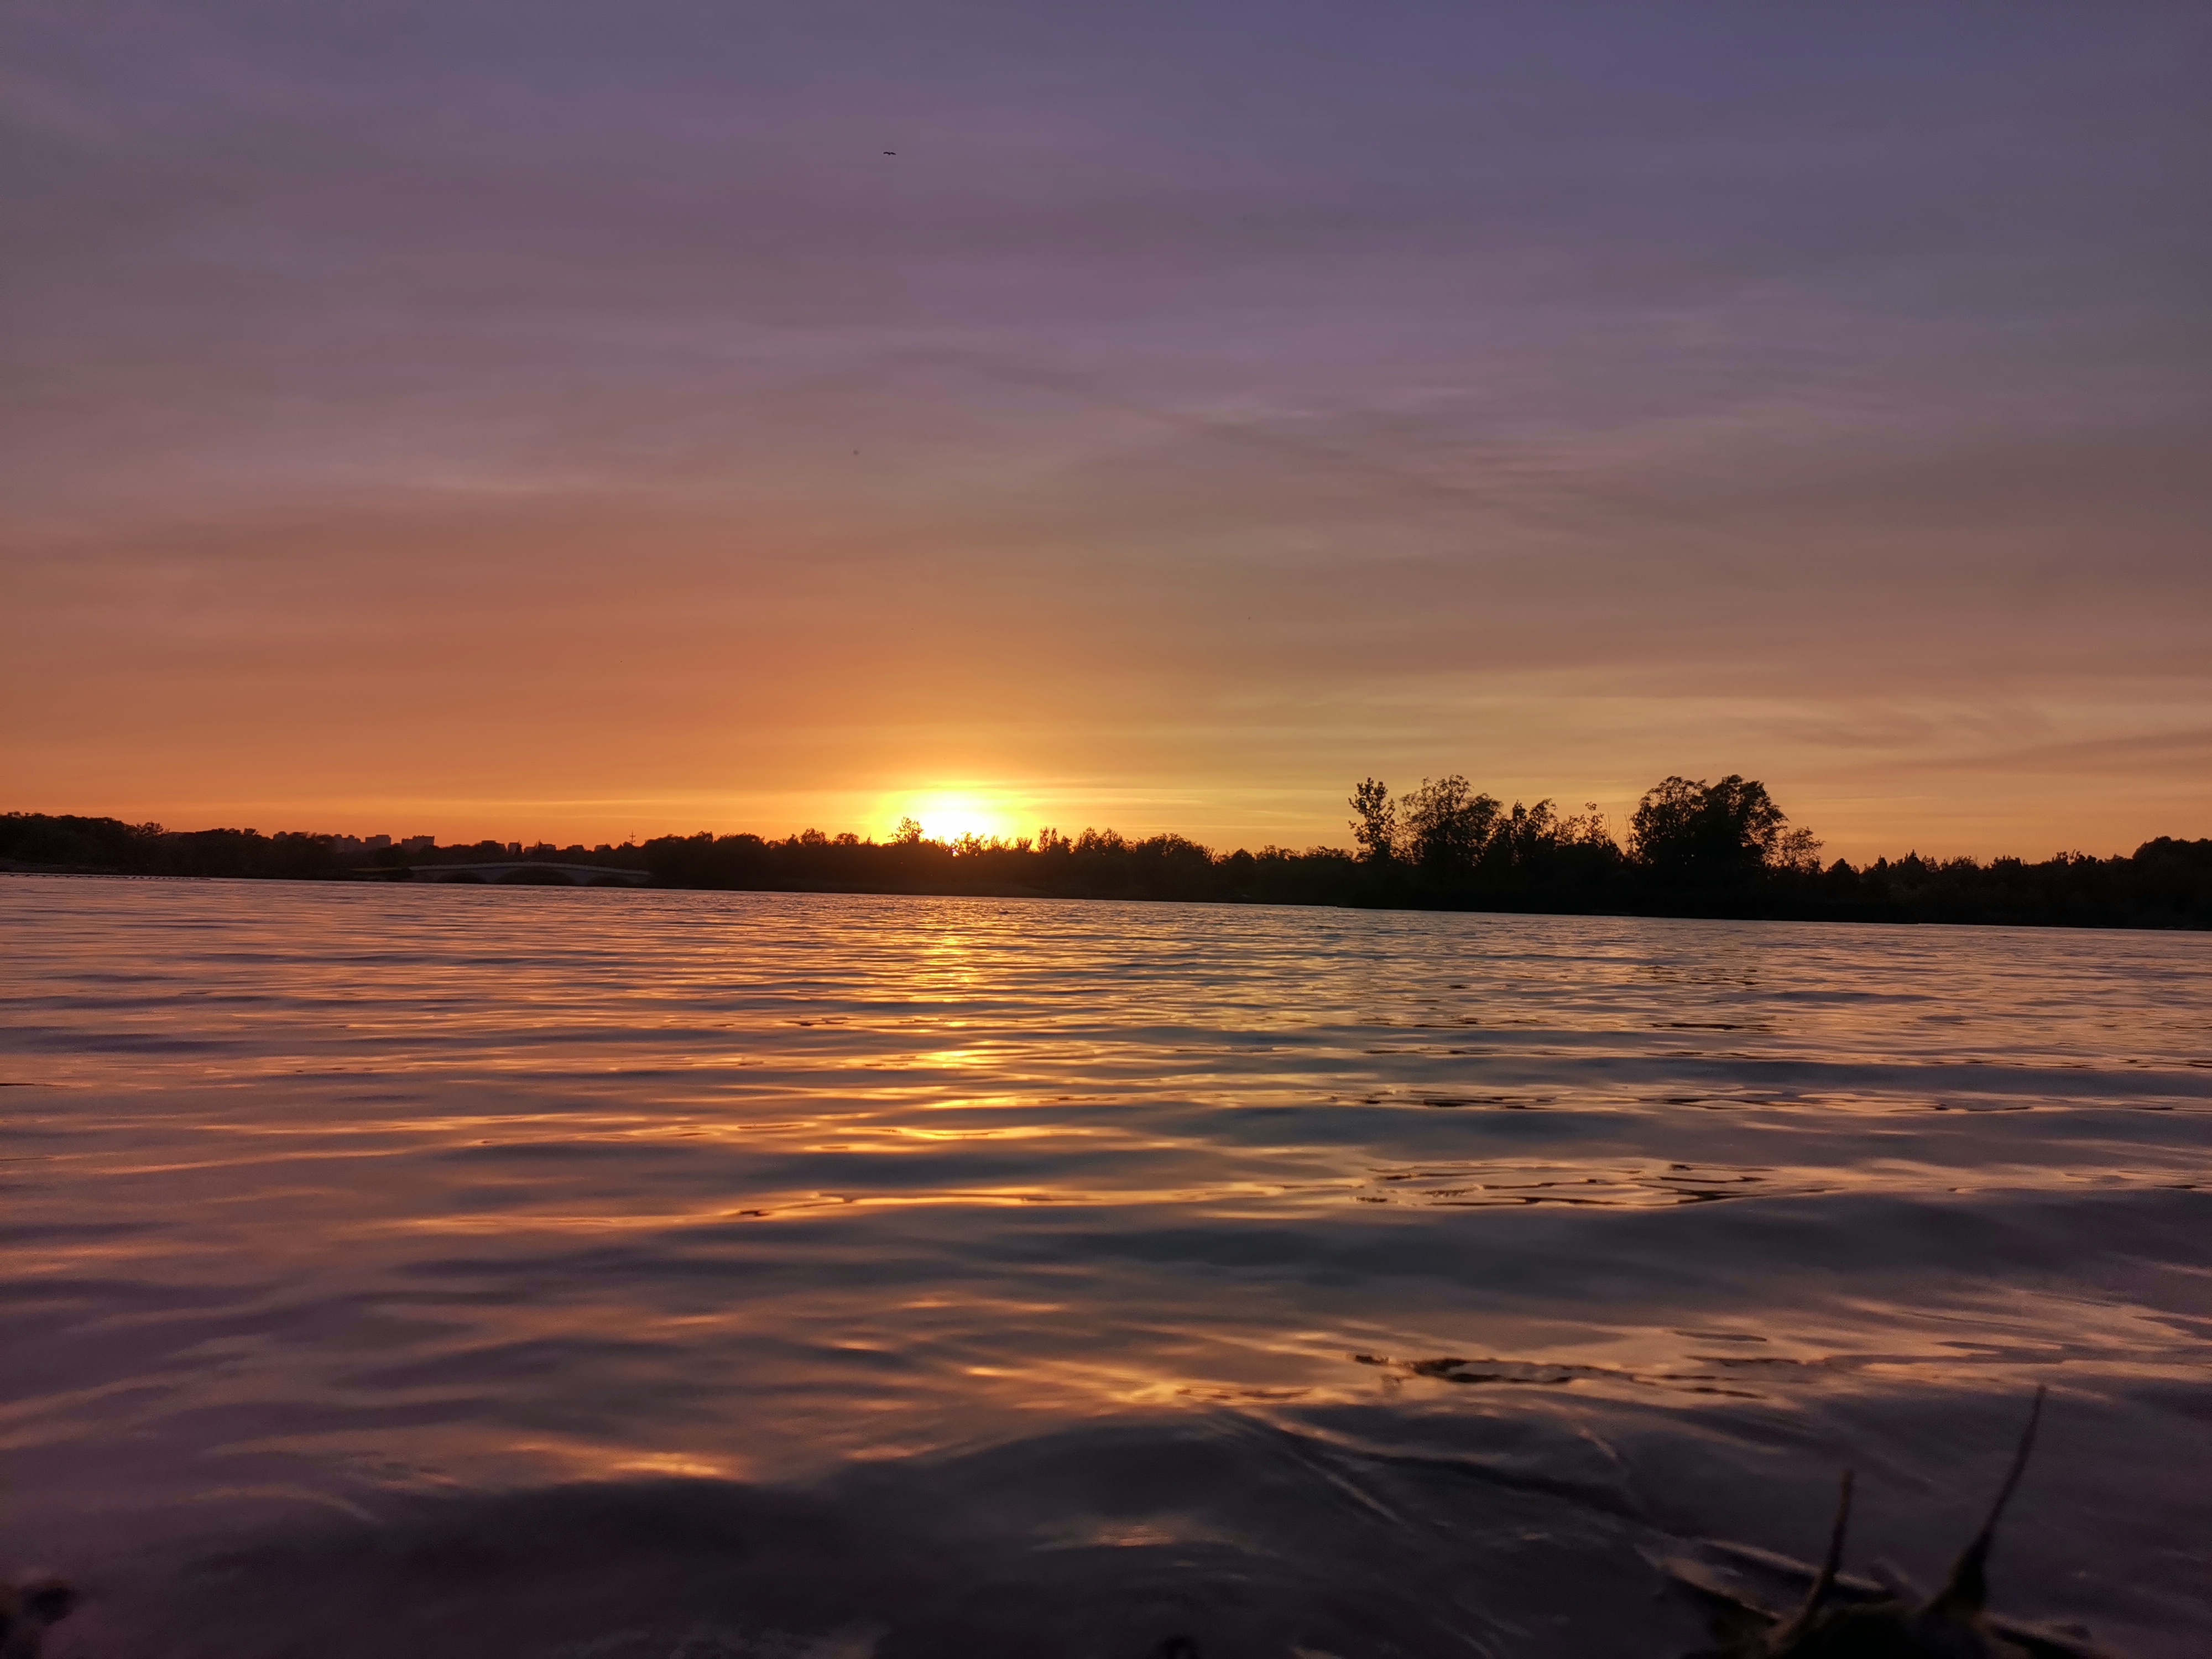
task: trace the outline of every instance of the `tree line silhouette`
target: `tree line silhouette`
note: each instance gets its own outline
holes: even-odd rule
[[[0,868],[152,875],[306,879],[482,880],[474,866],[499,866],[499,881],[588,882],[592,869],[647,873],[653,886],[696,890],[862,892],[1336,905],[1559,913],[2142,927],[2212,928],[2212,841],[2160,837],[2112,859],[2067,853],[2048,860],[1884,858],[1863,866],[1820,862],[1820,842],[1790,820],[1760,782],[1733,775],[1714,782],[1670,775],[1645,793],[1619,839],[1595,807],[1564,814],[1552,799],[1509,805],[1454,774],[1395,796],[1381,781],[1363,779],[1348,799],[1352,847],[1216,851],[1173,833],[1134,839],[1094,828],[1071,837],[1048,827],[1031,837],[932,839],[910,818],[887,841],[810,830],[777,840],[746,834],[665,836],[638,844],[534,848],[522,854],[499,842],[347,854],[331,836],[231,830],[180,832],[106,818],[10,813],[0,817]]]

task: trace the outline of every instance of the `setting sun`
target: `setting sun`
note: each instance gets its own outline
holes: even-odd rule
[[[970,835],[985,839],[1012,839],[1016,833],[1016,820],[1006,802],[977,792],[937,791],[908,799],[895,811],[894,817],[911,817],[921,823],[927,839],[949,842]]]

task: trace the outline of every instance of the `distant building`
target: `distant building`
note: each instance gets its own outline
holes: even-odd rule
[[[374,852],[389,849],[392,845],[392,836],[386,835],[375,835],[362,838],[360,844],[364,849]]]
[[[424,835],[407,837],[399,842],[400,849],[408,852],[425,852],[434,849],[437,843],[434,835]]]

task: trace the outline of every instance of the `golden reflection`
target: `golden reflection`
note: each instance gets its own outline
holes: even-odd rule
[[[35,1292],[50,1378],[0,1414],[15,1439],[96,1465],[117,1425],[198,1460],[268,1422],[273,1450],[489,1479],[767,1478],[1145,1408],[1268,1413],[1360,1402],[1418,1413],[1514,1413],[1902,1394],[1981,1395],[2063,1365],[2081,1392],[2160,1394],[2202,1375],[2205,1335],[2188,1299],[2203,1264],[2186,1246],[2207,1175],[2201,1009],[2212,980],[2195,941],[1992,939],[1973,930],[1780,933],[1760,986],[1686,975],[1683,927],[1611,921],[1403,917],[773,895],[626,895],[621,908],[375,888],[332,895],[92,882],[70,887],[76,929],[14,929],[15,1024],[45,1044],[9,1064],[78,1084],[0,1091],[16,1275]],[[117,988],[141,959],[161,985]]]
[[[611,1474],[654,1475],[726,1480],[734,1478],[730,1464],[725,1460],[704,1457],[689,1452],[665,1452],[633,1455],[608,1460],[603,1467]]]
[[[756,1472],[750,1460],[692,1450],[654,1450],[597,1444],[586,1440],[520,1440],[507,1442],[501,1449],[508,1456],[558,1469],[568,1480],[599,1481],[639,1476],[654,1476],[733,1480],[750,1479]]]
[[[993,1058],[990,1051],[979,1046],[923,1051],[917,1055],[919,1063],[951,1069],[975,1069],[988,1065]],[[947,1022],[957,1024],[961,1022]]]

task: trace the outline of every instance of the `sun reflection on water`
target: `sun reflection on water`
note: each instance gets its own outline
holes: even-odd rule
[[[9,881],[6,1124],[13,1277],[43,1291],[9,1318],[43,1368],[6,1419],[12,1443],[83,1486],[265,1452],[276,1421],[286,1458],[432,1479],[786,1474],[1146,1410],[1250,1413],[1747,1410],[1801,1415],[1903,1392],[2014,1389],[2058,1366],[2079,1389],[2197,1389],[2212,1339],[2195,1310],[2211,1261],[2212,1079],[2195,1009],[2212,1005],[2212,964],[2198,942],[1569,920],[763,896],[447,893]]]

